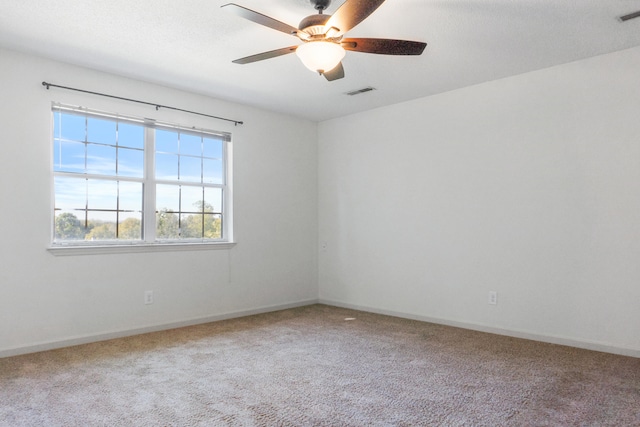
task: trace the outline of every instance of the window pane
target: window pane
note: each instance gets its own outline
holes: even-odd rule
[[[128,214],[129,216],[122,220],[118,225],[118,239],[131,240],[140,240],[142,237],[142,227],[141,214],[132,215]]]
[[[87,182],[85,178],[55,177],[54,183],[55,187],[55,210],[65,210],[84,209],[86,206],[86,189]]]
[[[203,238],[203,215],[195,214],[181,214],[181,238]]]
[[[180,155],[189,155],[202,156],[202,142],[201,137],[193,135],[181,133],[180,136]]]
[[[156,151],[160,152],[171,153],[178,153],[178,133],[159,129],[156,129],[155,134]]]
[[[83,173],[85,172],[85,143],[62,141],[56,138],[54,141],[54,171],[59,171]]]
[[[180,181],[191,182],[202,182],[202,176],[201,165],[202,159],[200,158],[180,156]]]
[[[179,186],[167,185],[156,185],[156,212],[164,211],[179,212],[180,188]]]
[[[78,217],[77,212],[71,211],[58,211],[55,216],[55,227],[54,240],[84,240],[88,230],[84,228],[84,223],[83,219]]]
[[[167,212],[166,210],[162,210],[156,213],[156,239],[178,239],[179,237],[178,214],[176,213]]]
[[[99,209],[103,210],[105,209],[114,211],[117,209],[118,181],[98,180],[90,180],[88,182],[88,209],[94,210]]]
[[[134,182],[129,182],[119,181],[119,209],[122,211],[131,211],[139,213],[142,212],[143,192],[143,187],[142,183]],[[127,213],[126,215],[131,215]]]
[[[144,148],[144,126],[140,125],[136,125],[125,123],[118,122],[118,145],[121,146],[142,149]]]
[[[205,138],[203,145],[203,153],[204,157],[214,158],[218,159],[222,159],[223,155],[223,144],[221,140],[217,139]]]
[[[181,209],[182,212],[202,212],[203,206],[203,187],[198,187],[182,186],[181,189],[181,202],[182,200]]]
[[[61,138],[79,141],[85,141],[85,117],[81,116],[74,115],[68,114],[62,114],[60,120],[60,134]]]
[[[205,188],[205,212],[222,213],[222,205],[223,201],[222,194],[222,189],[218,188]]]
[[[141,150],[122,148],[118,148],[118,175],[123,176],[135,177],[142,178],[144,173],[144,152]]]
[[[111,120],[98,119],[89,117],[87,121],[87,141],[89,142],[105,144],[111,144],[115,145],[116,141],[116,122]]]
[[[109,240],[116,239],[116,223],[117,217],[116,213],[98,212],[88,212],[89,222],[91,229],[87,235],[85,240]]]
[[[218,239],[222,238],[222,220],[221,215],[213,214],[205,214],[204,219],[204,224],[203,237],[208,238]]]
[[[224,138],[199,132],[193,128],[180,128],[158,123],[150,127],[142,120],[134,119],[70,107],[53,107],[52,115],[53,121],[54,220],[54,242],[93,240],[97,242],[122,240],[133,241],[145,240],[145,228],[155,227],[157,240],[201,239],[221,239],[223,217],[225,182],[225,157],[226,143]],[[155,209],[156,218],[145,216],[144,209]],[[149,142],[156,152],[144,154]],[[155,190],[145,195],[145,184]]]
[[[203,159],[203,169],[204,183],[223,184],[223,171],[222,160]]]
[[[87,173],[93,174],[112,175],[116,175],[116,148],[109,146],[91,144],[87,144]]]
[[[173,180],[178,180],[178,162],[179,156],[170,154],[156,153],[156,179]]]

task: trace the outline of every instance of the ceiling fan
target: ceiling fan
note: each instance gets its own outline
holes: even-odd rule
[[[287,47],[234,60],[233,63],[245,64],[277,57],[295,52],[307,68],[322,75],[330,82],[345,77],[342,61],[346,50],[368,53],[392,55],[421,55],[427,43],[413,41],[373,38],[344,38],[345,34],[373,13],[386,0],[346,0],[333,15],[326,15],[322,12],[329,7],[331,0],[309,0],[319,13],[304,18],[297,28],[257,12],[232,3],[221,6],[239,16],[267,27],[298,37],[304,43],[300,45]]]

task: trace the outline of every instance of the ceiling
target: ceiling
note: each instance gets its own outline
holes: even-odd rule
[[[428,42],[428,46],[422,56],[399,57],[348,52],[343,62],[346,75],[344,79],[330,82],[306,69],[294,54],[245,65],[232,64],[232,60],[258,53],[299,44],[298,39],[238,17],[220,7],[231,1],[296,27],[303,17],[316,13],[309,0],[115,0],[103,1],[71,0],[0,0],[0,46],[163,85],[319,121],[548,67],[640,45],[640,18],[621,23],[617,17],[640,10],[639,0],[388,0],[363,22],[348,33],[348,37],[395,38]],[[354,97],[344,93],[368,86],[377,89]],[[344,1],[334,0],[327,13],[332,14]],[[74,81],[53,82],[73,86]]]

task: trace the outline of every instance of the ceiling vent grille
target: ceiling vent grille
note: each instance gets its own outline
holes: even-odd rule
[[[375,88],[371,87],[366,87],[364,88],[352,91],[346,93],[346,95],[351,96],[353,96],[368,92],[375,90]]]

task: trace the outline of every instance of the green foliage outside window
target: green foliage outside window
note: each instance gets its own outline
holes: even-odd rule
[[[219,214],[215,214],[212,206],[206,203],[198,202],[195,207],[200,214],[186,214],[180,222],[179,215],[170,211],[165,208],[156,214],[157,227],[156,234],[157,239],[165,240],[197,238],[216,239],[222,236],[222,223]],[[94,221],[89,221],[85,228],[83,222],[72,213],[65,212],[56,217],[55,226],[56,239],[73,240],[110,240],[114,239],[127,240],[141,240],[142,225],[140,220],[136,218],[127,218],[116,226],[116,222]]]

